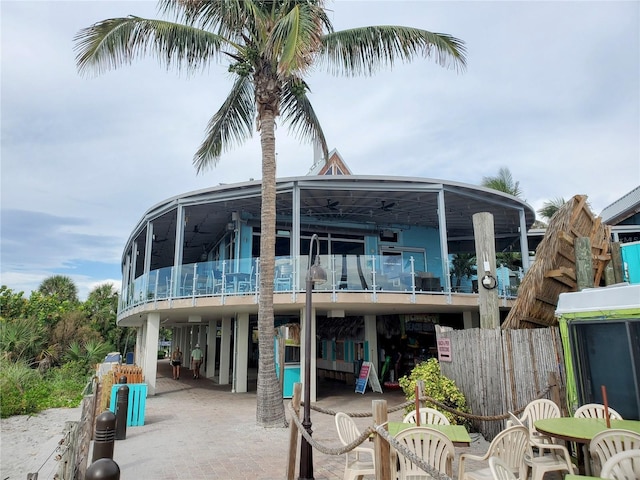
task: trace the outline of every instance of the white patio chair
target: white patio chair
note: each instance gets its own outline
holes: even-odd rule
[[[473,455],[466,453],[461,454],[459,458],[458,475],[458,480],[484,480],[491,475],[489,467],[473,471],[465,471],[465,464],[466,460],[486,462],[491,457],[499,457],[512,473],[518,472],[517,477],[523,480],[527,478],[527,474],[528,468],[525,462],[525,455],[530,448],[529,443],[529,433],[526,427],[521,425],[515,425],[500,432],[492,441],[489,446],[488,450],[484,456]]]
[[[344,480],[358,479],[365,475],[375,475],[375,471],[374,454],[373,449],[359,446],[345,454],[346,460],[344,475]],[[335,416],[335,422],[339,438],[343,445],[348,445],[358,438],[361,434],[352,418],[342,412],[338,412]]]
[[[570,455],[566,447],[553,443],[546,437],[537,435],[529,436],[529,445],[537,448],[539,454],[534,457],[532,448],[528,448],[524,458],[525,463],[532,471],[532,480],[542,480],[546,472],[556,471],[566,471],[570,473],[574,473],[574,467],[572,463]],[[509,411],[511,419],[507,421],[507,425],[523,425],[518,417]]]
[[[605,462],[614,455],[623,451],[636,449],[640,449],[640,433],[622,429],[608,429],[595,435],[592,439],[589,445],[589,449],[592,465],[592,469],[593,475],[598,476]]]
[[[589,404],[585,404],[578,408],[574,414],[574,418],[605,418],[605,412],[604,405],[600,404],[591,403]],[[617,419],[622,420],[623,418],[619,413],[610,407],[608,409],[610,419]]]
[[[603,466],[600,475],[601,478],[612,480],[638,480],[640,477],[640,450],[635,449],[633,450],[627,450],[616,454],[607,460]]]
[[[455,448],[452,442],[446,435],[437,430],[427,427],[417,426],[402,430],[394,437],[397,442],[410,451],[436,470],[445,474],[450,477],[452,476],[452,466],[455,455]],[[429,480],[433,479],[432,475],[426,472],[412,462],[400,452],[397,452],[397,457],[399,469],[399,480]]]
[[[514,474],[502,460],[498,457],[489,457],[489,466],[492,476],[494,480],[516,480],[516,476]]]
[[[431,408],[426,407],[424,408],[420,408],[419,412],[420,416],[420,424],[423,425],[434,424],[445,425],[449,425],[450,423],[446,416],[438,410]],[[403,419],[403,423],[416,423],[416,410],[411,410]]]
[[[537,399],[530,402],[525,409],[520,419],[521,424],[527,426],[531,440],[537,443],[555,443],[555,440],[548,436],[544,435],[537,431],[534,425],[535,421],[547,418],[557,418],[561,417],[560,409],[556,403],[548,399]]]

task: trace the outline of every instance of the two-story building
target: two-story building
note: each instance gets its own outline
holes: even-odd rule
[[[353,175],[335,150],[327,163],[316,164],[310,175],[277,180],[276,272],[274,298],[275,325],[286,338],[287,351],[285,363],[304,361],[296,334],[305,323],[305,275],[309,264],[310,238],[319,235],[321,264],[327,272],[328,282],[314,287],[310,327],[314,338],[311,354],[313,377],[351,380],[360,360],[370,361],[380,369],[383,363],[380,352],[397,351],[401,361],[391,367],[395,377],[408,372],[416,362],[435,355],[435,325],[467,328],[479,325],[477,282],[458,282],[451,272],[454,256],[474,253],[473,214],[490,211],[494,220],[496,251],[520,252],[524,271],[528,268],[527,230],[535,220],[534,209],[518,198],[482,187],[436,179]],[[247,392],[257,356],[257,321],[259,280],[261,181],[249,181],[190,192],[168,199],[148,209],[131,233],[122,258],[123,285],[118,316],[119,326],[138,327],[136,363],[142,366],[151,395],[155,390],[158,331],[161,327],[173,329],[173,343],[188,353],[196,343],[206,347],[205,375],[221,384],[232,384],[233,392]],[[506,313],[511,304],[510,295],[500,301]],[[312,399],[318,387],[312,383]]]

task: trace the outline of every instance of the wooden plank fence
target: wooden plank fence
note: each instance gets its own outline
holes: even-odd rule
[[[453,380],[463,393],[474,415],[495,416],[520,409],[547,389],[551,382],[558,385],[556,398],[552,398],[552,391],[543,396],[559,403],[561,410],[565,410],[564,398],[565,384],[563,352],[558,327],[535,329],[473,329],[442,331],[437,333],[437,339],[448,338],[451,344],[451,362],[440,361],[442,374]],[[474,424],[487,439],[491,439],[505,427],[505,420],[475,421]]]

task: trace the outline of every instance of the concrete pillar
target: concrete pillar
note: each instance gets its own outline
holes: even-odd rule
[[[216,373],[215,368],[216,362],[217,330],[218,320],[209,320],[209,330],[207,346],[207,352],[206,375],[207,378],[214,378]]]
[[[147,315],[146,328],[145,355],[144,361],[143,374],[148,390],[148,395],[155,395],[156,391],[157,365],[157,356],[160,322],[160,313],[150,313]]]
[[[190,327],[181,327],[181,350],[183,353],[183,367],[188,367],[189,358],[190,352]]]
[[[221,335],[220,356],[220,360],[219,385],[229,385],[230,355],[230,350],[229,352],[231,333],[231,318],[224,318],[221,322]]]
[[[247,389],[249,342],[249,313],[241,313],[236,315],[234,342],[234,356],[233,379],[232,392],[237,393],[246,393]]]
[[[204,357],[203,363],[206,359],[207,353],[207,325],[203,323],[199,327],[199,333],[198,342],[205,358]],[[201,375],[206,376],[206,362],[201,367]]]
[[[478,273],[479,306],[480,312],[480,327],[492,329],[500,327],[499,302],[497,284],[495,240],[493,214],[486,212],[480,212],[473,215],[473,223],[477,263]],[[483,287],[483,277],[490,274],[491,278],[489,288]]]
[[[364,315],[365,341],[368,342],[368,350],[367,354],[368,360],[375,366],[377,371],[379,363],[378,349],[377,340],[377,327],[376,320],[377,320],[375,315]],[[379,377],[380,372],[377,372]]]
[[[474,328],[473,320],[473,316],[471,311],[467,310],[463,311],[463,328],[466,329]]]
[[[138,366],[141,366],[143,357],[142,355],[143,337],[143,328],[144,324],[137,328],[136,334],[135,357],[135,361]]]

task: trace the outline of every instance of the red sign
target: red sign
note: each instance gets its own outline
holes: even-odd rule
[[[440,361],[445,361],[450,362],[452,361],[451,350],[451,340],[448,338],[437,339],[438,359]]]

